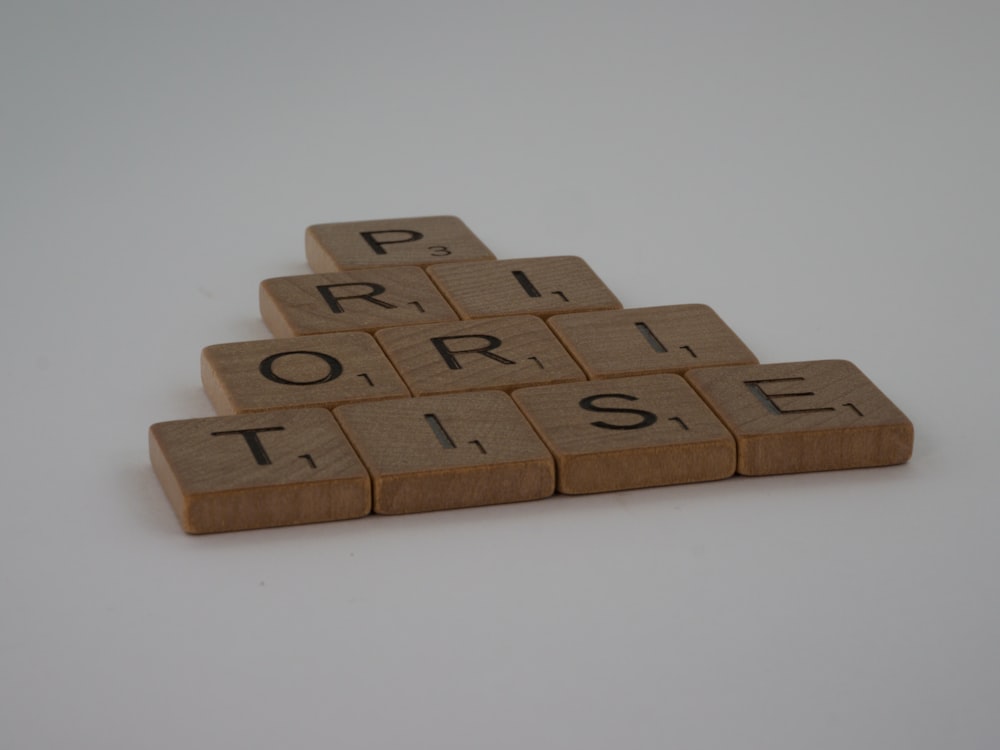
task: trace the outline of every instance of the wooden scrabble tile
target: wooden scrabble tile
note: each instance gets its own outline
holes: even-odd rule
[[[757,362],[756,357],[710,307],[700,304],[678,305],[559,315],[548,319],[549,325],[580,365],[589,379],[595,379],[657,373],[682,373],[691,368],[729,364],[748,364]]]
[[[420,217],[320,224],[311,226],[306,230],[306,255],[310,266],[315,272],[346,271],[365,268],[406,265],[425,266],[432,263],[495,259],[494,255],[459,218],[452,216]]]
[[[517,390],[511,395],[556,458],[558,491],[569,494],[601,492],[722,479],[732,476],[736,466],[736,447],[732,436],[680,375],[663,374],[543,386]]]
[[[510,398],[503,392],[487,391],[345,405],[333,411],[372,476],[374,512],[382,514],[398,514],[534,500],[550,496],[554,492],[555,472],[552,457]]]
[[[384,329],[376,333],[376,338],[414,395],[491,389],[510,390],[516,387],[583,380],[583,373],[541,319],[531,316],[506,317]]]
[[[275,339],[221,344],[207,347],[202,351],[201,368],[203,386],[215,409],[222,415],[297,407],[332,407],[346,402],[408,396],[409,391],[372,336],[362,332],[348,332],[296,338]]]
[[[911,457],[914,427],[902,412],[852,363],[841,360],[816,361],[690,370],[685,376],[736,437],[738,452],[738,474],[763,475],[880,466],[904,463]]]
[[[390,326],[458,320],[458,316],[421,268],[400,266],[391,268],[365,269],[360,271],[272,278],[261,282],[259,293],[261,316],[274,336],[298,336],[356,330],[371,331]]]
[[[371,492],[369,476],[330,412],[322,409],[300,409],[257,414],[171,421],[152,425],[148,434],[151,463],[185,531],[198,534],[356,518],[371,513]]]
[[[583,259],[572,255],[430,266],[427,272],[462,318],[479,318],[506,315],[531,314],[543,317],[557,313],[619,309],[623,306]]]

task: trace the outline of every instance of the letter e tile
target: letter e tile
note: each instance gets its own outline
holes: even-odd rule
[[[375,513],[398,514],[534,500],[548,497],[554,492],[555,472],[551,455],[507,394],[495,390],[345,405],[333,411],[372,476]]]
[[[663,374],[535,387],[513,391],[514,399],[555,457],[559,492],[570,494],[602,492],[730,478],[736,469],[736,447],[732,436],[680,375]]]
[[[194,534],[219,532],[357,518],[371,512],[370,478],[330,412],[324,409],[297,409],[257,414],[170,421],[152,425],[148,434],[151,464],[185,531]]]
[[[689,370],[685,376],[737,439],[738,473],[746,475],[765,475],[880,466],[904,463],[911,457],[914,433],[911,422],[854,364],[842,359]]]

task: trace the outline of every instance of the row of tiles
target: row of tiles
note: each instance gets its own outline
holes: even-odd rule
[[[561,313],[622,309],[621,302],[582,258],[574,256],[547,256],[522,259],[433,264],[426,267],[400,266],[271,278],[260,283],[259,298],[262,318],[275,336],[293,336],[356,330],[374,331],[385,327],[500,316],[529,314],[544,317]]]
[[[758,363],[756,357],[710,307],[695,304],[553,315],[546,321],[531,314],[384,328],[372,334],[360,331],[222,344],[206,347],[202,353],[202,381],[209,397],[219,414],[308,406],[332,407],[347,402],[391,397],[491,389],[506,390],[537,385],[659,373],[681,374],[694,367]]]
[[[854,365],[841,359],[820,361],[690,369],[684,377],[665,374],[565,383],[502,391],[477,391],[346,404],[332,409],[305,408],[157,423],[150,428],[150,456],[154,468],[184,528],[192,534],[356,518],[370,513],[397,514],[539,499],[556,493],[578,494],[722,479],[738,474],[758,475],[893,465],[910,459],[914,429],[904,414]]]

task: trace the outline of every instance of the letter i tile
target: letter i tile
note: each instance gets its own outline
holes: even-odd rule
[[[513,391],[513,398],[556,458],[559,492],[570,494],[601,492],[729,478],[735,471],[736,449],[733,437],[681,376],[665,374],[535,387]]]
[[[152,466],[185,531],[194,534],[219,532],[358,518],[371,512],[371,492],[369,476],[330,412],[324,409],[296,409],[269,413],[170,421],[152,425],[149,432],[149,447]]]
[[[591,379],[596,379],[658,373],[682,373],[691,368],[732,364],[756,364],[757,358],[711,307],[701,304],[677,305],[556,315],[548,319],[548,324]]]
[[[686,378],[736,437],[738,452],[738,474],[763,475],[882,466],[904,463],[911,457],[914,435],[912,423],[854,364],[843,360],[816,361],[699,369],[688,371]]]
[[[507,315],[531,314],[546,317],[553,314],[595,310],[620,309],[622,304],[584,260],[574,256],[552,256],[477,263],[437,265],[428,268],[428,274],[462,318],[480,318]]]
[[[507,394],[495,390],[343,405],[333,411],[370,473],[373,481],[374,511],[380,514],[398,514],[542,499],[554,493],[555,473],[551,455]]]

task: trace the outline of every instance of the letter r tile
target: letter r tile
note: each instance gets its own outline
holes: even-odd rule
[[[663,374],[535,387],[513,391],[513,398],[549,448],[556,461],[559,492],[570,494],[602,492],[730,478],[736,469],[736,447],[732,436],[680,375]]]
[[[317,273],[379,267],[407,265],[425,266],[434,263],[476,260],[494,260],[495,256],[459,218],[451,216],[421,217],[321,224],[310,226],[306,231],[306,254],[310,267]]]
[[[738,473],[746,475],[764,475],[881,466],[905,463],[911,457],[914,433],[911,422],[854,364],[843,359],[699,369],[687,371],[686,377],[737,439]]]
[[[185,531],[198,534],[358,518],[371,512],[370,478],[330,412],[324,409],[297,409],[267,413],[170,421],[152,425],[149,432],[149,447],[152,466]]]
[[[507,394],[494,390],[345,405],[333,411],[370,473],[373,481],[374,511],[380,514],[398,514],[542,499],[554,493],[555,473],[551,455]]]
[[[493,389],[508,391],[516,387],[583,380],[584,374],[541,319],[526,315],[384,329],[376,333],[376,338],[414,395]]]
[[[278,337],[297,336],[357,330],[372,332],[384,327],[458,320],[457,315],[421,268],[400,266],[347,272],[271,278],[261,282],[259,298],[262,318],[273,334]]]
[[[758,360],[742,341],[709,306],[701,304],[678,305],[557,315],[548,319],[549,325],[591,379],[599,379],[643,374],[670,373],[681,374],[690,368],[734,364],[754,364]]]

